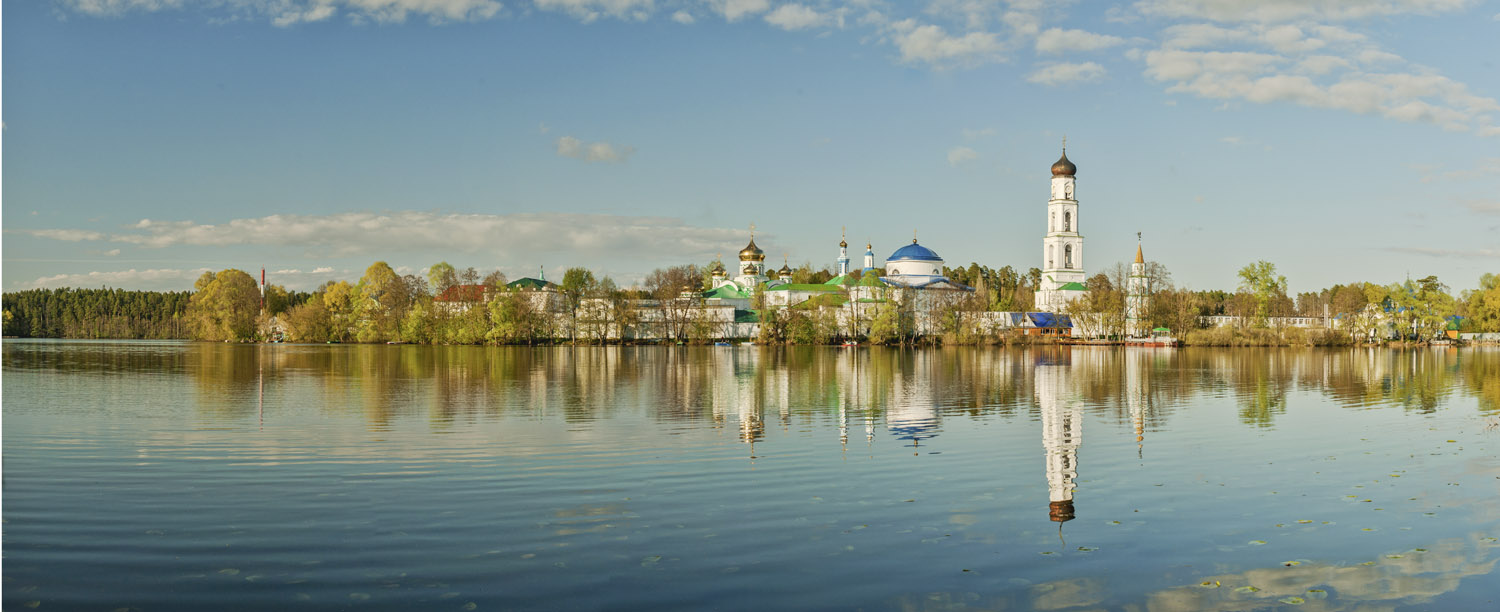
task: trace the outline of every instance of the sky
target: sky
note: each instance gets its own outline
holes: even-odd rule
[[[857,264],[868,241],[880,260],[915,237],[954,265],[1041,267],[1050,168],[1064,145],[1076,165],[1083,267],[1090,275],[1133,259],[1138,231],[1147,259],[1164,264],[1179,287],[1234,290],[1239,268],[1258,260],[1272,261],[1295,293],[1351,282],[1391,283],[1435,274],[1457,294],[1500,267],[1500,2],[1465,0],[1143,0],[1132,2],[799,0],[40,0],[3,6],[2,209],[3,290],[70,286],[185,291],[204,270],[266,268],[269,282],[307,291],[329,280],[356,281],[375,260],[418,275],[435,262],[558,280],[568,267],[586,267],[627,287],[658,267],[733,259],[754,232],[770,263],[833,265],[842,231]]]

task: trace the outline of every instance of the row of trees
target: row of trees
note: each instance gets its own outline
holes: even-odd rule
[[[625,288],[584,268],[567,269],[553,299],[536,292],[507,289],[505,275],[458,269],[441,261],[422,275],[400,275],[384,262],[374,262],[356,283],[330,282],[309,293],[267,286],[262,314],[260,289],[252,276],[236,269],[205,273],[188,293],[77,289],[28,290],[4,295],[4,330],[9,336],[91,338],[193,338],[205,340],[247,340],[259,337],[268,316],[278,316],[291,340],[308,342],[529,343],[566,339],[575,342],[604,342],[614,331],[653,324],[652,334],[674,340],[713,339],[726,333],[722,320],[705,320],[699,301],[682,297],[711,287],[710,267],[689,264],[654,270],[639,287]],[[1484,274],[1479,287],[1456,297],[1434,276],[1388,285],[1356,282],[1289,297],[1286,278],[1263,260],[1241,268],[1237,291],[1196,291],[1174,286],[1169,271],[1158,263],[1147,263],[1146,288],[1151,297],[1144,323],[1183,334],[1200,327],[1205,316],[1233,315],[1253,327],[1264,327],[1278,317],[1331,315],[1348,324],[1341,327],[1366,333],[1389,321],[1399,332],[1425,338],[1440,332],[1453,314],[1463,317],[1463,331],[1500,332],[1500,274]],[[752,304],[760,316],[760,341],[771,343],[823,344],[849,338],[879,343],[915,342],[919,328],[952,342],[991,341],[966,313],[1030,311],[1041,282],[1040,269],[989,268],[976,264],[943,270],[948,277],[975,290],[930,299],[921,313],[897,296],[851,307],[851,316],[837,317],[822,307],[843,303],[824,300],[789,308],[767,308],[759,291]],[[1070,314],[1093,335],[1116,335],[1124,332],[1128,268],[1120,263],[1087,279],[1087,296],[1070,306]],[[820,283],[832,277],[832,270],[803,265],[793,271],[793,282]],[[455,309],[452,293],[458,287],[483,303],[482,307]]]
[[[129,291],[120,289],[60,289],[35,289],[3,294],[3,335],[17,337],[98,339],[108,338],[153,339],[171,339],[188,337],[188,328],[184,319],[191,292],[175,292]]]

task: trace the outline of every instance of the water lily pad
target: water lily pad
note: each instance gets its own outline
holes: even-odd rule
[[[477,604],[474,602],[466,602],[461,608],[466,611],[471,611],[477,609]]]
[[[1308,589],[1305,594],[1308,599],[1318,599],[1316,600],[1326,599],[1328,595],[1327,591],[1322,589]]]
[[[1085,552],[1091,552],[1099,549],[1095,547],[1079,546],[1077,550]]]
[[[1247,543],[1250,545],[1254,545],[1258,546],[1267,544],[1267,542],[1263,540],[1252,540]]]
[[[1314,521],[1306,519],[1299,519],[1296,523],[1303,524],[1310,524],[1314,522]]]
[[[1120,521],[1116,520],[1111,520],[1106,523],[1106,524],[1111,525],[1120,525],[1121,523]]]
[[[651,555],[643,558],[640,563],[640,567],[651,567],[657,564],[662,558],[660,555]]]
[[[1283,562],[1283,565],[1289,567],[1297,566],[1301,564],[1301,561],[1294,560],[1288,561]]]
[[[1287,596],[1289,597],[1284,597],[1278,600],[1279,602],[1290,605],[1300,605],[1306,602],[1303,598],[1293,596]]]
[[[1219,588],[1221,585],[1220,581],[1216,580],[1212,580],[1210,581],[1206,581],[1199,583],[1199,587],[1212,589]]]
[[[1248,585],[1246,586],[1242,586],[1235,589],[1235,592],[1244,594],[1257,592],[1261,590],[1257,587]]]
[[[218,570],[219,574],[231,576],[240,574],[240,569],[230,568]]]
[[[1389,559],[1399,559],[1404,558],[1404,555],[1398,554],[1387,554],[1385,557]]]

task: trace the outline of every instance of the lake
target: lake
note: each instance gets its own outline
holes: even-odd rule
[[[550,610],[721,609],[1010,610],[1495,609],[1500,595],[1500,349],[1344,350],[1041,348],[469,347],[284,345],[6,340],[3,345],[3,603],[6,610]]]

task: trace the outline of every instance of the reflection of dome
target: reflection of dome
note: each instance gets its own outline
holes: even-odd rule
[[[1055,501],[1049,503],[1049,519],[1054,522],[1064,522],[1072,520],[1077,517],[1073,502],[1069,500],[1066,501]]]
[[[1074,176],[1076,173],[1076,166],[1067,158],[1064,150],[1060,159],[1051,166],[1051,173],[1055,176]]]
[[[887,260],[888,262],[905,261],[944,261],[934,251],[918,244],[914,239],[912,244],[904,246],[893,253]]]
[[[764,253],[754,242],[753,237],[749,243],[739,254],[740,261],[763,261],[765,257]]]

